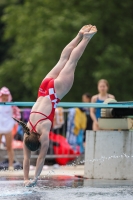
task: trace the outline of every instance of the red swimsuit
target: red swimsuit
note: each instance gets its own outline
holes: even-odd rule
[[[39,88],[38,95],[38,97],[42,96],[46,97],[50,99],[52,104],[52,110],[49,116],[47,116],[44,114],[40,112],[33,111],[29,114],[37,113],[40,114],[46,118],[43,118],[38,121],[37,121],[35,125],[32,124],[30,120],[29,121],[30,124],[32,128],[31,132],[32,131],[37,132],[36,129],[37,124],[41,121],[48,119],[52,122],[53,122],[54,115],[55,111],[55,109],[57,105],[60,100],[61,99],[58,99],[55,91],[54,84],[54,79],[52,78],[45,78],[42,82]]]

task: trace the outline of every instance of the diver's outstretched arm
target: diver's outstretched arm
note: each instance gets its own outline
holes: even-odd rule
[[[35,185],[36,185],[38,178],[40,175],[42,171],[44,164],[45,159],[47,152],[49,144],[49,134],[45,132],[45,134],[42,134],[40,138],[40,140],[41,146],[39,155],[37,159],[35,173],[34,179],[29,181],[28,183],[27,181],[26,187],[31,187]]]
[[[30,161],[31,151],[26,147],[25,143],[23,143],[23,147],[24,157],[23,164],[24,178],[24,185],[26,186],[29,182],[29,173]]]

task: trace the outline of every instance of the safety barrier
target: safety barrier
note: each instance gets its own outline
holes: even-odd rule
[[[119,102],[106,104],[100,103],[88,103],[72,102],[61,102],[56,106],[61,107],[66,107],[70,108],[71,106],[71,108],[78,107],[86,107],[91,108],[89,107],[98,108],[133,108],[133,102]],[[32,106],[36,103],[34,102],[0,102],[0,105],[5,105],[18,106],[27,107]]]

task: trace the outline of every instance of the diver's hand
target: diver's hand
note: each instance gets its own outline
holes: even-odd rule
[[[24,181],[25,187],[32,187],[36,185],[37,181],[37,179],[33,179],[33,180]]]
[[[24,184],[25,188],[27,184],[28,185],[30,181],[31,180],[24,180]]]

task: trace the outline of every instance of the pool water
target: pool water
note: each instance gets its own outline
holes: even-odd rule
[[[132,200],[133,198],[133,181],[128,181],[124,180],[122,181],[114,180],[116,181],[110,180],[92,180],[80,178],[77,178],[73,176],[51,176],[50,178],[44,179],[39,180],[37,185],[36,187],[28,188],[23,187],[23,182],[22,177],[13,178],[9,177],[3,178],[5,177],[0,177],[0,200],[55,200]]]

